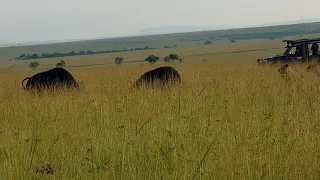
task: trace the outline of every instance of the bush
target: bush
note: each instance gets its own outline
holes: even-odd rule
[[[204,42],[204,45],[209,45],[214,43],[210,40],[208,40]]]
[[[167,56],[164,58],[164,62],[170,63],[168,62],[170,62],[170,58],[171,57]]]
[[[57,62],[56,67],[66,67],[66,64],[64,60],[61,60],[62,61],[58,63]]]
[[[175,54],[169,54],[169,56],[170,60],[174,61],[175,60],[179,60],[179,56]]]
[[[157,56],[151,55],[149,56],[144,60],[147,61],[151,64],[152,64],[159,60],[160,58]]]
[[[35,62],[30,62],[30,64],[28,65],[31,69],[32,67],[32,70],[35,70],[40,64],[39,63],[34,61]]]
[[[123,58],[121,57],[116,57],[115,59],[115,63],[118,65],[122,64],[123,60]]]

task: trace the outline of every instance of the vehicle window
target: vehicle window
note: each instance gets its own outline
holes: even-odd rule
[[[319,51],[319,43],[312,43],[314,44],[310,44],[308,45],[309,49],[309,55],[312,56],[314,55],[318,55]]]
[[[292,47],[289,52],[291,56],[301,57],[302,55],[302,48],[301,50],[300,46],[294,46],[296,47]]]
[[[308,44],[308,52],[309,56],[312,56],[312,50],[311,52],[312,47],[312,44]]]
[[[295,51],[296,51],[296,47],[292,47],[289,52],[291,54],[289,55],[294,55]]]

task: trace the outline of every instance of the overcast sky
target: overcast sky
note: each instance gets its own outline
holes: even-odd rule
[[[35,41],[72,39],[79,39],[128,35],[135,34],[144,28],[172,25],[195,26],[211,26],[220,25],[243,26],[249,26],[274,22],[310,18],[320,18],[320,0],[309,0],[305,1],[297,0],[0,0],[0,43],[14,42]],[[305,8],[304,12],[300,12],[299,8]]]

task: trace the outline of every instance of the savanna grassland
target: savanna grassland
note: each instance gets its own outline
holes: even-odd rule
[[[62,57],[58,58],[48,59],[26,60],[18,61],[17,60],[11,61],[0,61],[0,72],[27,71],[32,71],[28,66],[28,64],[33,61],[40,63],[39,67],[37,67],[37,72],[54,67],[56,63],[63,59],[66,63],[68,68],[79,67],[83,68],[90,67],[117,66],[114,61],[115,57],[119,56],[124,58],[123,64],[120,66],[135,65],[147,65],[145,58],[152,54],[160,57],[161,58],[158,63],[164,63],[163,58],[171,53],[174,53],[180,56],[185,62],[190,61],[201,61],[205,58],[207,61],[222,60],[230,60],[234,59],[239,60],[255,60],[262,57],[273,55],[281,54],[285,51],[284,47],[284,43],[279,40],[262,40],[264,41],[255,40],[253,41],[246,41],[234,43],[224,43],[209,45],[195,46],[171,48],[165,48],[159,49],[128,52],[122,52],[106,54],[102,54],[79,56]]]
[[[293,66],[303,78],[288,82],[281,78],[277,71],[278,66],[258,66],[255,59],[259,57],[282,53],[284,44],[271,41],[252,42],[180,48],[174,49],[183,59],[184,63],[170,63],[181,75],[183,83],[160,89],[132,89],[128,81],[135,81],[143,73],[164,64],[158,63],[152,65],[142,62],[146,55],[154,54],[162,57],[172,50],[166,49],[114,54],[74,57],[66,59],[68,71],[72,73],[76,80],[83,80],[85,85],[80,92],[59,92],[37,96],[24,92],[21,83],[22,79],[35,73],[25,67],[29,62],[14,62],[18,72],[11,72],[12,64],[4,64],[0,76],[0,179],[223,179],[320,179],[320,124],[319,120],[320,110],[320,80],[314,75],[305,71],[306,65]],[[116,66],[99,66],[85,67],[84,63],[112,62],[119,54],[128,62],[141,62]],[[41,64],[53,65],[59,60],[43,60]]]

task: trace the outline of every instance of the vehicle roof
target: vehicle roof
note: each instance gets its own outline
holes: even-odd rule
[[[305,42],[312,43],[320,43],[320,38],[314,38],[310,39],[304,39],[290,40],[283,40],[283,42],[287,42],[287,44],[296,44]]]

